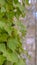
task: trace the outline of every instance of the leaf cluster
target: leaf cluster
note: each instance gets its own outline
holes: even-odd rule
[[[22,5],[20,1],[19,3],[19,0],[0,0],[0,65],[9,65],[10,62],[10,65],[26,65],[26,60],[25,62],[21,56],[20,56],[23,51],[24,51],[22,47],[22,44],[21,37],[26,35],[26,29],[24,25],[22,24],[20,20],[19,21],[20,16],[23,17],[25,16],[25,0],[22,0]],[[26,4],[28,4],[28,0],[26,0]]]

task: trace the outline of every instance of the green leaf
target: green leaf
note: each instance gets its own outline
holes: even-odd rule
[[[9,62],[11,61],[7,61],[3,64],[6,65],[12,65],[14,63]]]
[[[7,24],[4,28],[7,33],[11,36],[12,31],[12,27],[8,25]]]
[[[6,51],[5,44],[4,43],[0,43],[0,51],[4,53]]]
[[[0,55],[0,65],[2,65],[4,63],[5,59],[6,58],[2,55]]]
[[[19,20],[19,22],[16,22],[16,26],[17,25],[19,29],[22,34],[22,36],[25,36],[27,31],[26,32],[26,28],[23,24],[23,22],[22,24]]]
[[[18,61],[17,65],[26,65],[26,64],[22,59]]]
[[[6,12],[6,10],[3,6],[1,9],[1,13]]]
[[[20,10],[22,13],[24,10],[24,9],[22,5],[18,3],[17,6]]]
[[[17,4],[18,2],[18,0],[14,0],[14,3]]]
[[[5,25],[5,23],[1,21],[0,22],[0,28],[2,29]]]
[[[3,15],[4,17],[4,12],[1,12],[0,10],[0,23],[2,20]]]
[[[0,0],[0,4],[3,5],[5,4],[5,1],[4,0]]]
[[[15,65],[26,65],[26,62],[23,61],[23,59],[18,59],[20,60],[16,63],[13,64]]]
[[[29,0],[25,0],[25,2],[28,6],[29,4]]]
[[[2,34],[1,32],[0,37],[0,42],[6,42],[8,37],[9,36],[5,33]]]
[[[14,17],[14,12],[13,11],[9,11],[7,14],[7,17],[10,18]]]
[[[18,58],[17,54],[12,52],[11,54],[9,51],[5,51],[3,55],[8,59],[6,60],[13,62],[11,63],[16,62],[18,62]]]
[[[18,40],[15,38],[11,38],[9,39],[7,44],[9,48],[13,51],[15,51],[16,48],[18,44]]]
[[[12,27],[11,27],[4,22],[0,21],[0,28],[5,30],[9,35],[11,35],[12,29]]]
[[[18,7],[19,11],[20,12],[22,13],[19,13],[23,16],[25,16],[25,11],[24,6],[19,3],[15,5]]]
[[[12,31],[12,37],[15,38],[17,37],[19,33],[18,32],[16,28],[13,28]],[[17,34],[16,35],[16,33],[17,33]]]

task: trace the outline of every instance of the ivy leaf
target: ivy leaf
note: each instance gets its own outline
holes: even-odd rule
[[[6,51],[5,44],[4,43],[0,43],[0,51],[4,53]]]
[[[4,63],[5,59],[6,58],[2,55],[0,55],[0,65],[2,65]]]
[[[8,25],[7,24],[4,28],[7,33],[11,36],[12,31],[12,27]]]
[[[26,64],[22,59],[16,64],[19,65],[26,65]]]
[[[2,18],[4,14],[4,12],[0,11],[0,23],[2,20]]]
[[[0,21],[0,28],[5,30],[9,35],[11,35],[12,29],[12,27],[11,27],[4,22]]]
[[[8,19],[9,18],[12,18],[14,16],[14,12],[13,11],[9,11],[7,14]]]
[[[22,36],[25,36],[26,34],[26,28],[23,24],[23,22],[22,24],[19,20],[19,22],[16,22],[16,24],[19,28],[19,29],[22,34]]]
[[[3,64],[8,65],[12,65],[14,63],[9,62],[11,61],[7,61]]]
[[[14,3],[17,4],[18,2],[18,0],[14,0]]]
[[[0,28],[2,29],[5,25],[5,23],[1,21],[0,22]]]
[[[26,62],[23,61],[23,59],[18,59],[20,60],[16,63],[13,64],[15,65],[26,65]]]
[[[25,16],[25,11],[24,6],[18,3],[17,6],[18,7],[20,11],[19,12],[21,11],[22,16]]]
[[[11,54],[9,51],[5,51],[3,55],[4,56],[8,59],[7,60],[13,63],[16,62],[18,62],[18,58],[17,54],[12,52]]]
[[[7,44],[9,48],[13,51],[15,51],[16,48],[18,44],[18,40],[15,38],[11,38],[9,39]]]
[[[0,35],[0,42],[6,42],[8,37],[9,36],[5,33],[1,34]]]
[[[3,56],[7,58],[7,60],[13,62],[17,62],[18,60],[18,55],[17,57],[16,53],[10,53],[10,49],[9,51],[7,50],[6,49],[4,44],[2,43],[0,43],[0,51],[3,52]]]
[[[6,12],[6,10],[3,6],[1,9],[1,13]]]

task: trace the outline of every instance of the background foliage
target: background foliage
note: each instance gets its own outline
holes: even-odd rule
[[[25,8],[26,10],[25,4],[29,5],[28,4],[28,0],[22,0],[22,2],[21,2],[18,0],[0,0],[0,65],[26,65],[26,60],[21,57],[21,53],[24,53],[24,51],[22,47],[22,39],[24,35],[25,37],[26,33],[26,29],[24,25],[23,25],[19,19],[21,17],[25,17]],[[25,53],[27,54],[26,50]]]

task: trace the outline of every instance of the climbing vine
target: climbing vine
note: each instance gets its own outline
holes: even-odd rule
[[[24,35],[25,37],[26,33],[26,29],[24,25],[23,26],[23,22],[22,24],[19,18],[21,17],[25,17],[26,13],[25,15],[25,3],[28,4],[28,0],[22,0],[20,3],[20,0],[0,0],[0,65],[26,65],[26,60],[23,59],[21,55],[21,53],[25,53],[26,51],[25,52],[23,48],[22,47],[22,39]],[[27,53],[26,52],[26,54],[27,54]]]

